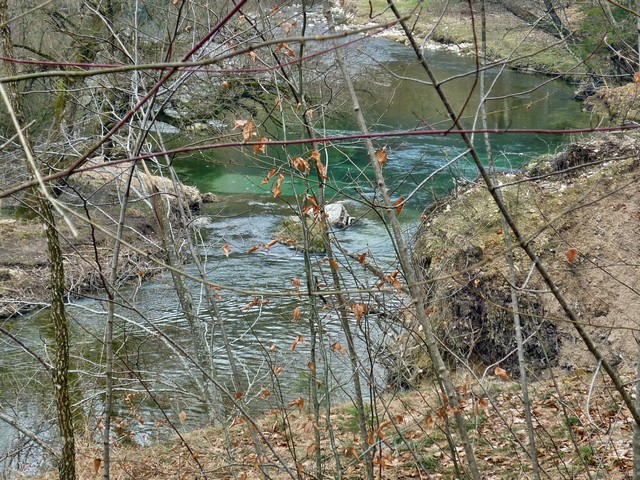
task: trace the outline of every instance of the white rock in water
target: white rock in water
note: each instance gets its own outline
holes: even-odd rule
[[[343,203],[337,203],[327,204],[324,209],[327,216],[327,220],[329,224],[337,228],[341,229],[345,228],[355,222],[355,218],[351,217],[347,211]]]

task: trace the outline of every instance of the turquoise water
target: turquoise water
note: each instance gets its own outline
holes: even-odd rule
[[[375,52],[379,66],[370,62],[366,76],[354,78],[371,133],[449,128],[444,109],[433,88],[423,84],[426,75],[415,62],[413,52],[402,45],[378,39],[366,49]],[[509,71],[489,70],[486,82],[490,89],[488,128],[503,129],[556,129],[585,127],[590,125],[592,118],[581,110],[581,104],[572,100],[574,89],[569,85],[540,76]],[[308,158],[308,148],[303,146],[282,147],[268,146],[268,155],[253,155],[250,148],[238,149],[219,149],[175,157],[174,164],[184,180],[204,190],[226,195],[242,193],[262,198],[271,197],[271,183],[262,186],[261,181],[271,168],[280,167],[286,173],[287,159],[299,155]],[[384,169],[389,187],[396,197],[405,197],[416,189],[428,176],[465,150],[458,135],[437,136],[415,135],[373,140],[376,148],[386,147],[390,157]],[[328,195],[336,200],[350,199],[355,203],[365,205],[372,199],[374,182],[362,140],[335,141],[320,152],[328,164]],[[503,169],[516,169],[541,153],[553,152],[564,139],[561,135],[515,134],[491,134],[492,146],[497,167]],[[475,167],[464,156],[415,192],[409,204],[417,213],[432,200],[434,194],[439,195],[451,187],[454,179],[472,179],[476,176]],[[458,113],[476,85],[460,118],[465,128],[472,128],[479,98],[476,77],[472,75],[445,82],[444,89]],[[324,122],[316,120],[317,136],[330,137],[358,134],[355,122],[347,104],[341,104],[329,112]],[[472,72],[475,67],[474,59],[441,52],[430,52],[429,57],[440,80]],[[282,134],[272,122],[257,118],[258,133],[269,138],[282,139]],[[291,183],[288,178],[283,185],[284,197],[305,192],[301,181]],[[297,124],[288,117],[288,139],[296,138]],[[481,156],[486,157],[482,135],[476,135],[474,139]],[[417,81],[395,79],[388,71]]]
[[[220,309],[232,339],[231,347],[242,368],[244,393],[253,411],[263,411],[306,393],[307,378],[303,367],[308,362],[309,342],[300,343],[293,352],[291,346],[296,336],[308,337],[308,302],[292,297],[269,297],[261,293],[291,291],[293,279],[304,279],[304,256],[281,245],[248,253],[253,246],[269,243],[282,216],[296,214],[296,196],[317,192],[317,185],[292,179],[285,168],[291,156],[309,156],[308,147],[268,147],[267,154],[254,155],[250,148],[238,149],[226,148],[176,156],[173,163],[183,181],[218,195],[219,201],[206,207],[200,226],[203,240],[198,250],[206,264],[208,278],[229,287],[257,292],[249,296],[232,290],[221,291]],[[170,349],[154,331],[170,336],[180,346],[189,349],[188,327],[177,303],[169,275],[164,274],[140,285],[122,290],[124,297],[135,305],[137,311],[122,306],[118,323],[118,415],[129,422],[134,441],[144,443],[160,438],[157,422],[164,422],[160,408],[179,425],[178,412],[189,412],[184,429],[203,425],[202,406],[180,355]],[[375,58],[349,59],[371,132],[385,132],[447,128],[443,108],[430,87],[415,81],[401,80],[388,73],[425,80],[407,47],[383,40],[359,46]],[[475,169],[465,156],[426,182],[429,176],[465,150],[456,135],[441,136],[415,135],[374,140],[377,149],[385,146],[390,154],[384,169],[393,198],[412,196],[401,216],[409,244],[423,209],[437,196],[447,192],[456,180],[475,178]],[[327,197],[331,201],[345,201],[350,212],[359,219],[353,227],[335,234],[345,249],[358,254],[367,253],[370,262],[388,275],[396,269],[395,255],[385,227],[370,206],[376,189],[362,141],[335,141],[320,153],[328,163]],[[490,71],[487,83],[498,77],[491,94],[496,97],[514,93],[513,97],[489,102],[491,128],[553,129],[588,126],[591,120],[572,99],[573,88],[561,82],[522,73]],[[101,374],[105,305],[99,298],[80,301],[69,307],[72,322],[75,366],[78,372],[88,372],[77,385],[78,404],[89,424],[99,421],[103,384],[90,378]],[[2,403],[11,402],[17,415],[34,428],[51,416],[50,386],[29,357],[14,344],[3,340],[0,364],[3,388]],[[498,169],[516,169],[537,155],[554,151],[565,138],[558,136],[504,134],[491,136]],[[392,327],[378,315],[370,315],[362,325],[354,328],[358,350],[364,363],[363,374],[371,387],[384,387],[384,371],[373,359],[386,335],[393,335]],[[334,103],[327,105],[326,125],[316,116],[317,135],[331,137],[358,133],[352,115],[337,84]],[[48,351],[47,313],[23,323],[6,324],[41,355]],[[350,369],[344,358],[330,351],[325,365],[317,369],[331,372],[331,393],[337,398],[347,398],[351,392]],[[440,52],[428,53],[441,79],[473,71],[474,60]],[[372,288],[377,280],[354,261],[339,255],[340,273],[347,288]],[[455,107],[461,109],[474,83],[473,76],[445,82],[445,89]],[[346,345],[338,320],[331,309],[321,313],[324,346],[337,342]],[[219,332],[211,328],[212,354],[220,377],[228,386],[231,375]],[[392,311],[403,302],[395,294],[382,293],[351,295],[349,301],[380,304]],[[274,179],[263,186],[262,179],[275,166],[287,174],[278,199],[271,192]],[[331,283],[324,255],[314,255],[311,259],[318,282]],[[256,117],[259,135],[284,138],[275,123]],[[470,128],[477,105],[477,91],[471,97],[461,121]],[[257,308],[244,309],[254,295],[270,301]],[[11,432],[0,422],[0,444],[9,445]],[[267,402],[259,397],[261,387],[280,391]],[[202,302],[202,288],[193,282],[190,287],[197,302]],[[272,366],[284,368],[277,385],[273,383]],[[302,309],[302,322],[294,322],[292,312],[297,305]],[[287,138],[296,138],[297,125],[292,121]],[[476,134],[475,141],[484,157],[483,139]],[[202,321],[208,321],[204,303],[199,303]],[[221,248],[224,244],[232,249],[227,257]],[[154,400],[140,383],[142,377]],[[187,266],[189,273],[196,274],[195,267]]]

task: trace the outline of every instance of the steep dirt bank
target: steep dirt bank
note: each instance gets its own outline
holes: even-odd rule
[[[101,273],[108,279],[120,202],[124,194],[128,169],[126,165],[104,167],[73,176],[56,187],[55,192],[60,202],[72,208],[79,216],[67,215],[79,233],[74,237],[66,222],[58,215],[57,221],[64,257],[68,296],[72,298],[103,288]],[[21,314],[48,304],[49,267],[45,234],[40,220],[11,215],[13,209],[5,207],[7,215],[0,218],[0,318]],[[123,235],[124,244],[121,251],[116,283],[138,281],[161,270],[157,262],[164,259],[157,225],[148,201],[146,174],[140,173],[133,179],[131,199]],[[169,179],[151,176],[159,191],[176,206],[178,199],[192,210],[197,210],[204,200],[196,188],[172,183]],[[184,226],[176,215],[170,219],[179,232]],[[99,167],[103,159],[96,159],[93,164]],[[89,221],[96,226],[91,227]]]
[[[568,145],[563,152],[538,165],[532,165],[527,173],[505,176],[499,179],[504,200],[564,294],[606,358],[621,369],[634,367],[638,348],[632,332],[640,327],[640,248],[637,240],[640,234],[640,137],[636,135],[611,135]],[[514,375],[517,371],[513,318],[504,248],[504,233],[498,211],[483,184],[476,184],[431,207],[426,213],[415,243],[414,254],[427,282],[431,319],[449,353],[453,365],[465,359],[482,371],[485,367],[499,365]],[[525,350],[532,373],[538,375],[549,365],[569,371],[584,370],[593,371],[597,366],[527,257],[517,247],[514,252],[521,315],[527,340]],[[422,374],[429,371],[429,363],[419,345],[419,332],[414,328],[399,338],[393,348],[399,368],[397,381],[404,385],[415,385]]]

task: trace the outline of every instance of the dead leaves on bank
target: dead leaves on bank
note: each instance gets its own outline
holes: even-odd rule
[[[506,478],[517,464],[521,478],[532,477],[532,468],[524,447],[517,446],[513,435],[526,440],[524,411],[520,391],[500,385],[499,375],[481,388],[476,382],[458,378],[457,385],[461,403],[456,405],[430,387],[396,396],[377,411],[379,416],[367,416],[366,434],[363,440],[354,430],[355,413],[352,405],[333,405],[330,412],[336,448],[344,464],[343,478],[363,478],[362,450],[369,449],[380,480],[406,478],[455,478],[456,466],[443,432],[454,425],[453,413],[463,413],[482,475],[488,479]],[[531,391],[532,412],[536,429],[536,445],[541,466],[550,478],[585,478],[583,459],[593,474],[615,480],[628,478],[632,468],[631,438],[633,422],[612,396],[613,389],[608,382],[599,380],[589,395],[591,374],[577,372],[572,376],[553,381],[536,382]],[[266,413],[248,418],[242,415],[235,416],[229,430],[235,457],[243,459],[237,478],[258,478],[261,465],[278,465],[279,458],[286,458],[288,468],[305,478],[314,472],[316,454],[330,460],[332,451],[324,408],[320,419],[315,419],[308,410],[311,403],[309,396],[296,396],[282,401],[271,387],[256,387],[255,391],[233,392],[233,397],[253,398],[266,409]],[[195,478],[202,467],[209,471],[222,471],[231,465],[225,437],[220,430],[205,429],[186,434],[172,446],[162,445],[131,449],[123,446],[114,450],[111,467],[113,475],[120,477],[121,471],[136,472],[136,478]],[[259,459],[250,435],[257,430],[272,450]],[[94,476],[101,466],[92,454],[84,464],[85,477]],[[325,462],[326,478],[334,478],[333,462]],[[463,447],[457,443],[455,447],[461,465],[465,463]],[[286,456],[294,447],[299,454],[295,461]],[[591,399],[589,413],[585,408],[585,399],[588,395]],[[282,367],[273,366],[273,375],[283,373]],[[340,353],[340,345],[330,346],[333,352]],[[415,445],[420,450],[409,450],[406,445]],[[487,390],[492,391],[491,398],[485,397]],[[275,474],[274,479],[289,477]],[[307,365],[311,372],[316,365]],[[630,382],[631,374],[623,379]]]

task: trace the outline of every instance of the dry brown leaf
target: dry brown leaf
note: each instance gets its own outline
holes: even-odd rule
[[[294,352],[296,351],[297,346],[299,343],[303,343],[305,342],[304,338],[300,335],[297,335],[296,339],[293,342],[291,347],[291,351]]]
[[[282,183],[284,179],[285,178],[283,174],[279,174],[278,178],[274,184],[274,186],[272,190],[274,198],[276,198],[282,194],[281,187]]]
[[[310,173],[310,166],[308,162],[301,157],[296,157],[291,160],[291,162],[292,166],[301,172],[306,175],[306,174]]]
[[[304,405],[304,398],[302,397],[298,397],[298,398],[291,400],[288,405],[290,407],[296,406],[301,411]]]
[[[301,311],[299,306],[296,306],[293,311],[293,319],[296,323],[300,321],[301,315]]]
[[[309,434],[313,433],[316,428],[314,423],[313,418],[309,417],[305,423],[304,422],[303,429],[304,433]]]
[[[311,361],[309,361],[307,367],[308,365],[309,370],[313,373],[315,373],[315,363]]]
[[[264,248],[268,250],[269,249],[278,243],[278,240],[272,240],[263,245]]]
[[[346,352],[342,345],[338,342],[334,342],[331,346],[331,349],[338,352],[344,356],[346,355]]]
[[[242,137],[245,142],[249,141],[252,137],[258,135],[255,131],[256,125],[250,120],[241,119],[235,121],[233,129],[242,129]]]
[[[364,264],[366,261],[367,252],[366,252],[359,255],[358,260],[359,263]]]
[[[290,280],[291,283],[297,293],[300,298],[301,296],[300,288],[301,286],[301,280],[297,278],[294,278]]]
[[[255,125],[252,121],[247,121],[247,122],[244,126],[242,131],[242,135],[243,141],[248,142],[252,137],[258,135],[255,131]]]
[[[184,423],[185,422],[187,418],[187,414],[183,411],[182,410],[179,414],[179,418],[182,423]]]
[[[240,391],[234,393],[236,394],[234,395],[236,399],[240,399],[244,396],[244,392]]]
[[[382,148],[377,151],[376,151],[375,155],[377,160],[380,165],[384,165],[387,161],[388,159],[388,155],[386,149],[386,147],[382,147]]]
[[[93,463],[94,469],[94,473],[97,475],[102,465],[102,458],[94,458]]]
[[[307,448],[307,457],[312,457],[316,450],[317,450],[317,446],[314,442],[314,444],[310,444]]]
[[[568,263],[573,263],[576,259],[578,255],[578,250],[575,248],[571,248],[567,251],[566,255]]]
[[[281,52],[290,57],[294,57],[295,56],[295,52],[285,43],[281,43],[277,45],[277,50],[281,51]]]
[[[355,303],[350,305],[350,307],[356,318],[358,326],[359,325],[360,325],[363,315],[367,314],[368,312],[368,306],[362,303]]]
[[[262,388],[261,389],[261,397],[264,399],[268,398],[270,395],[270,390],[264,387]]]
[[[326,166],[321,162],[318,152],[317,159],[315,159],[312,155],[312,160],[314,160],[315,165],[318,172],[321,178],[325,180],[328,179]],[[318,151],[314,151],[315,154]]]
[[[635,72],[634,75],[634,82],[636,83],[640,83],[640,72]]]
[[[265,185],[277,172],[277,168],[274,168],[268,172],[266,176],[262,181],[262,185]]]
[[[253,245],[249,250],[248,248],[247,253],[252,253],[260,249],[262,247],[259,245]]]
[[[230,253],[231,253],[231,248],[230,244],[226,243],[226,244],[222,246],[222,249],[226,257],[228,258]]]
[[[400,197],[396,202],[394,202],[393,206],[396,207],[396,211],[398,215],[400,215],[404,206],[404,201],[405,201],[404,197]]]
[[[506,381],[511,381],[511,378],[506,371],[502,368],[498,366],[494,369],[494,374],[502,379]]]
[[[253,149],[254,155],[259,155],[257,154],[261,153],[265,154],[266,152],[268,139],[265,137],[260,137],[257,144],[253,146]]]
[[[259,304],[260,302],[260,298],[258,297],[254,297],[251,302],[250,302],[244,306],[241,310],[244,311],[248,310],[253,307]]]

